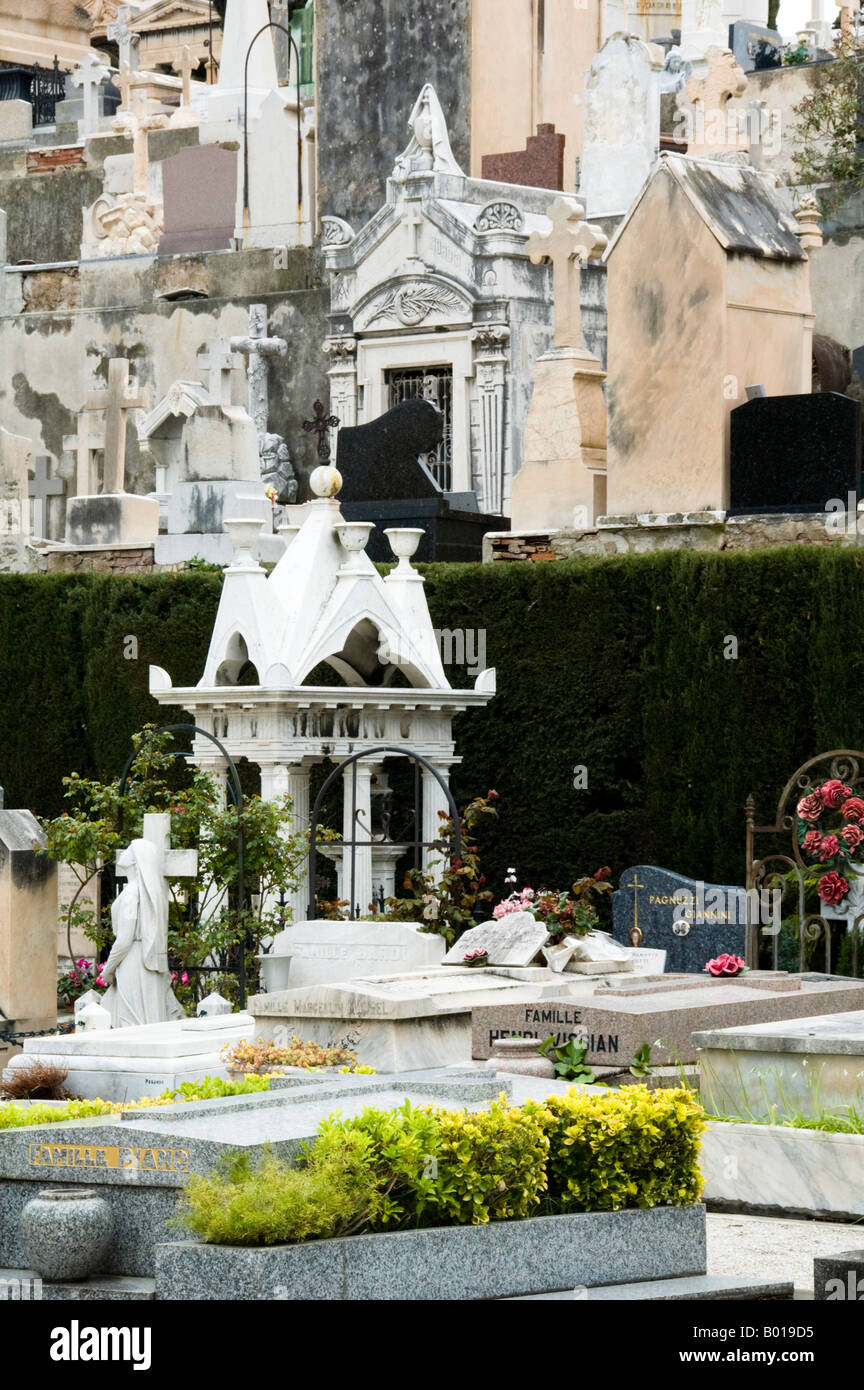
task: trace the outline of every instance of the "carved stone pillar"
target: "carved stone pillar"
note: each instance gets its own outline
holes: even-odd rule
[[[507,361],[506,346],[510,336],[510,329],[501,323],[479,325],[471,335],[475,346],[475,368],[478,411],[479,468],[475,470],[478,476],[481,509],[487,513],[502,514],[505,490],[504,485],[505,456],[504,451],[504,402]]]
[[[427,845],[441,838],[442,832],[442,821],[438,813],[442,811],[449,817],[450,809],[446,794],[437,779],[427,768],[423,767],[421,771],[422,775],[422,841]],[[440,880],[444,867],[444,857],[440,851],[425,849],[424,854],[424,866],[436,881]],[[448,768],[439,766],[437,770],[448,782]]]
[[[330,383],[330,412],[340,420],[340,427],[353,427],[357,422],[357,342],[353,337],[333,337],[326,339],[324,348],[330,355],[332,364],[328,372]],[[335,457],[335,441],[338,436],[338,427],[333,436]]]
[[[310,765],[302,763],[293,765],[283,764],[261,765],[261,800],[276,800],[289,795],[293,800],[293,814],[283,822],[282,831],[285,838],[308,829],[310,810]],[[304,862],[297,888],[286,894],[286,906],[290,907],[293,922],[302,921],[308,918],[309,892],[307,866]],[[278,904],[278,900],[264,905],[266,910],[271,909]]]
[[[376,763],[361,760],[346,767],[343,774],[343,828],[342,891],[350,906],[350,915],[352,919],[361,917],[368,913],[373,894],[371,819],[371,782]],[[353,849],[348,842],[354,841]]]

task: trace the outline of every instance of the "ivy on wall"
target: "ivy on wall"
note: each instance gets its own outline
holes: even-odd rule
[[[608,863],[615,874],[634,862],[650,862],[717,882],[743,882],[743,805],[749,791],[756,797],[757,821],[771,821],[779,792],[796,766],[821,750],[864,743],[864,559],[851,549],[803,547],[736,554],[676,553],[542,564],[425,566],[430,607],[436,628],[463,633],[498,671],[498,694],[485,709],[468,711],[456,721],[457,750],[464,759],[452,776],[459,804],[494,787],[499,792],[499,817],[485,832],[484,868],[497,889],[514,865],[520,882],[564,887],[580,873]],[[62,811],[61,778],[71,770],[104,777],[118,773],[128,755],[130,734],[146,722],[171,723],[181,712],[160,709],[147,693],[149,663],[165,666],[176,684],[196,684],[203,667],[222,580],[216,574],[147,576],[0,576],[0,776],[8,806],[26,806],[43,815]],[[474,684],[464,665],[447,667],[453,685]]]

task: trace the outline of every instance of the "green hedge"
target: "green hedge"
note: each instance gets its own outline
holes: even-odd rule
[[[499,819],[487,835],[485,865],[495,888],[513,864],[522,882],[565,886],[578,873],[608,863],[615,873],[635,862],[651,862],[711,880],[741,882],[743,870],[743,802],[752,790],[761,822],[772,819],[777,796],[795,766],[824,749],[864,744],[864,558],[852,549],[801,547],[737,554],[680,553],[541,564],[427,566],[427,591],[436,627],[485,630],[487,664],[498,667],[498,695],[485,710],[468,711],[455,725],[462,765],[453,774],[457,801],[494,787],[501,795]],[[177,684],[195,684],[201,675],[221,583],[219,575],[191,573],[128,578],[95,576],[0,576],[0,776],[8,806],[28,806],[43,816],[62,809],[61,778],[70,770],[110,777],[127,757],[130,734],[145,721],[170,722],[147,693],[147,665],[163,665]],[[124,637],[138,638],[138,660],[124,660]],[[588,789],[573,789],[575,766],[587,767]],[[724,658],[725,638],[737,638],[738,658]],[[449,669],[452,683],[464,683],[464,671]]]

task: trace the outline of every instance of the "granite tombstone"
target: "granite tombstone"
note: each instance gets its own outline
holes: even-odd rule
[[[424,533],[415,556],[420,561],[446,560],[461,561],[481,560],[483,533],[510,525],[500,517],[479,514],[474,494],[444,494],[423,457],[436,449],[444,434],[444,415],[432,401],[417,398],[404,400],[370,423],[339,430],[336,464],[343,480],[339,501],[346,521],[373,521],[376,525],[365,551],[374,562],[388,562],[392,557],[384,532],[388,526],[421,528]]]
[[[187,147],[162,161],[164,212],[164,230],[159,245],[159,255],[204,252],[231,248],[234,231],[238,170],[238,152],[212,145]]]
[[[739,66],[746,72],[778,68],[782,65],[783,39],[778,31],[744,20],[739,20],[729,25],[729,45]]]
[[[850,493],[857,499],[861,492],[861,420],[859,403],[843,394],[822,393],[755,398],[733,409],[730,416],[730,514],[823,512],[831,499],[841,499],[845,505]]]
[[[643,947],[666,950],[666,967],[669,972],[702,973],[708,960],[724,952],[743,956],[745,947],[745,894],[742,888],[704,883],[654,866],[638,865],[624,871],[612,898],[614,939],[622,944],[631,944],[631,932],[638,929]]]

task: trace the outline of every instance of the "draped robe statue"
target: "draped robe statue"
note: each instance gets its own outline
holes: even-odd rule
[[[127,884],[112,905],[111,914],[115,940],[102,974],[109,987],[101,1003],[111,1014],[113,1027],[133,1026],[161,1022],[185,1016],[183,1009],[173,994],[167,956],[168,908],[169,899],[167,882],[161,871],[159,852],[149,840],[136,839],[118,856],[117,868],[127,874]]]
[[[445,118],[433,85],[426,83],[422,89],[409,118],[409,127],[412,132],[412,137],[407,147],[397,159],[392,176],[398,182],[403,182],[410,174],[429,171],[438,171],[456,174],[462,173],[452,153]]]

